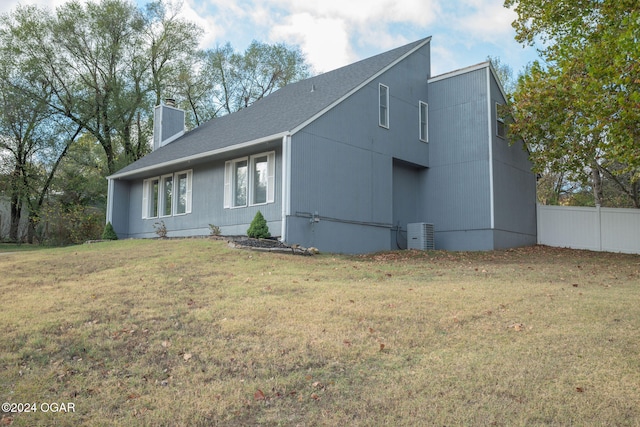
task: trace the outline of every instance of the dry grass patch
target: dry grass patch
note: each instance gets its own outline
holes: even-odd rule
[[[0,342],[0,400],[12,402],[73,402],[75,413],[2,414],[1,424],[12,425],[283,425],[638,425],[640,421],[640,348],[640,257],[538,247],[485,253],[395,252],[361,256],[324,255],[304,257],[228,249],[221,241],[195,240],[122,241],[0,256],[3,338]]]

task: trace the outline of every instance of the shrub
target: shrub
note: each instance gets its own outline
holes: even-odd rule
[[[220,227],[213,224],[209,224],[210,231],[210,235],[213,236],[219,236],[221,235],[221,231]]]
[[[168,231],[164,221],[161,220],[160,222],[157,222],[153,224],[154,231],[158,236],[160,238],[166,238],[167,236]]]
[[[103,241],[104,240],[118,240],[117,234],[116,234],[112,225],[109,221],[105,226],[102,236]]]
[[[253,238],[267,238],[271,237],[266,220],[263,216],[260,211],[258,211],[250,225],[249,229],[247,231],[247,236]]]

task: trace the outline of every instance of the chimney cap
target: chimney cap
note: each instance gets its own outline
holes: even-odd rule
[[[174,98],[166,98],[165,100],[165,104],[168,106],[172,107],[176,107],[176,103]]]

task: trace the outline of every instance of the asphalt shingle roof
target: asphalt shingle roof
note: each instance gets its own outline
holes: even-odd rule
[[[431,38],[426,38],[323,74],[290,84],[257,101],[249,107],[228,115],[213,119],[190,131],[174,141],[154,151],[115,173],[112,177],[127,176],[143,169],[147,170],[181,158],[203,156],[212,151],[227,148],[239,144],[290,131],[309,120],[362,84],[419,46],[427,42]]]

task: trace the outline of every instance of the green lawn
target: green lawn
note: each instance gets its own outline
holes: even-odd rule
[[[222,241],[206,239],[130,240],[2,255],[0,261],[3,308],[0,312],[0,400],[13,403],[35,403],[36,413],[1,413],[0,425],[105,426],[109,425],[190,426],[228,425],[343,426],[489,425],[504,426],[567,425],[640,426],[640,256],[600,253],[540,247],[482,253],[392,252],[363,256],[320,255],[308,257],[230,249]],[[51,403],[65,403],[68,412],[44,412]]]

